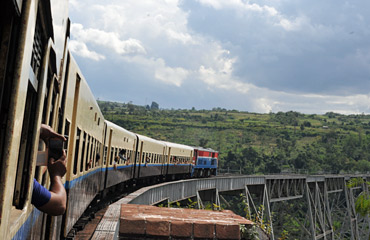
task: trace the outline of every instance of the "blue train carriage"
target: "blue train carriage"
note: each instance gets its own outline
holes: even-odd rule
[[[218,152],[212,149],[208,148],[207,149],[199,147],[195,147],[194,149],[194,153],[193,162],[194,166],[192,174],[193,177],[208,177],[212,175],[217,175],[218,159]]]
[[[135,161],[134,172],[133,177],[140,181],[153,181],[160,180],[165,176],[166,170],[165,156],[164,156],[166,149],[166,145],[161,141],[147,137],[142,135],[136,134],[138,143],[137,148],[137,152]]]
[[[63,122],[64,106],[61,105],[65,92],[63,88],[64,82],[64,60],[60,61],[65,53],[64,49],[69,32],[69,23],[66,10],[68,2],[64,1],[59,1],[60,16],[56,17],[51,15],[53,4],[49,1],[43,1],[33,0],[21,1],[1,0],[0,5],[0,119],[2,127],[0,131],[0,233],[1,239],[36,239],[51,238],[57,234],[54,230],[53,226],[58,223],[58,219],[45,215],[32,206],[31,202],[33,182],[34,177],[47,188],[50,184],[48,174],[42,170],[46,167],[36,166],[39,144],[39,130],[42,123],[49,124],[56,132],[63,133]],[[54,32],[53,19],[59,26],[58,31]]]
[[[67,157],[68,161],[65,188],[67,192],[67,209],[65,214],[63,234],[65,237],[96,195],[100,192],[103,179],[103,165],[101,157],[103,152],[104,128],[104,119],[99,107],[86,81],[73,57],[69,53],[67,63],[67,75],[65,88],[67,94],[65,102],[65,134],[69,135],[68,144],[68,152]]]
[[[169,180],[188,178],[191,176],[192,166],[192,161],[194,150],[192,147],[180,144],[168,142],[164,142],[166,145],[166,152],[167,166],[166,173]]]
[[[131,180],[133,176],[133,169],[135,157],[137,138],[135,134],[109,121],[105,121],[106,126],[105,135],[105,146],[103,160],[104,164],[105,178],[106,179],[104,188],[108,188],[117,184]]]

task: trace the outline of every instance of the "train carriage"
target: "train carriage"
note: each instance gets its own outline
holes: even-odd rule
[[[174,143],[168,142],[164,142],[166,145],[166,158],[167,160],[166,173],[168,176],[168,178],[177,179],[181,177],[190,177],[190,176],[192,169],[192,160],[194,149],[191,147],[185,145]]]
[[[143,178],[147,178],[153,176],[161,177],[165,175],[165,157],[164,157],[166,146],[163,142],[144,136],[137,134],[136,133],[138,141],[138,147],[135,164],[134,174],[134,178],[138,179]]]
[[[104,188],[108,188],[112,186],[132,179],[133,175],[134,158],[135,156],[137,140],[137,136],[133,133],[109,121],[105,121],[106,127],[105,136],[106,134],[106,143],[104,155],[103,160],[104,158],[105,184]]]
[[[65,215],[65,222],[64,237],[70,231],[83,212],[101,189],[102,181],[104,180],[102,168],[104,167],[100,158],[102,150],[104,123],[104,119],[99,107],[86,81],[72,56],[68,55],[68,59],[67,63],[68,67],[66,85],[67,94],[65,104],[67,107],[65,111],[65,134],[69,133],[68,146],[66,183],[65,185],[68,197],[67,208]]]

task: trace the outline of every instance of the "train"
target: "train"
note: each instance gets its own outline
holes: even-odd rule
[[[195,177],[208,177],[217,174],[218,152],[213,150],[158,140],[132,132],[105,119],[93,94],[77,63],[68,47],[70,36],[70,20],[68,16],[68,0],[1,0],[0,5],[0,161],[0,239],[65,239],[75,224],[94,199],[102,197],[111,191],[119,191],[128,186],[140,183],[152,184],[167,180],[174,180]],[[67,207],[63,216],[50,216],[41,212],[31,204],[33,178],[48,189],[50,182],[46,167],[37,165],[37,161],[45,149],[40,142],[40,124],[47,124],[57,132],[67,137],[65,148],[67,156],[67,174],[62,178],[67,194]]]

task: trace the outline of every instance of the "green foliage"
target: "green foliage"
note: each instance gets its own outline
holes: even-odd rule
[[[367,182],[365,181],[361,178],[353,178],[349,180],[347,184],[346,183],[347,188],[352,188],[360,186],[364,184],[367,188],[367,189],[360,193],[356,200],[355,205],[355,209],[357,213],[364,217],[370,214],[370,193],[369,195],[370,182]]]
[[[257,226],[255,225],[248,226],[244,225],[240,225],[240,229],[241,237],[242,239],[255,240],[259,240],[259,235],[257,231]]]
[[[266,233],[269,235],[271,235],[272,231],[271,222],[268,218],[267,220],[263,217],[264,215],[264,206],[262,205],[259,206],[257,210],[257,212],[252,214],[249,209],[250,209],[250,207],[248,203],[246,195],[240,194],[241,202],[244,207],[243,208],[245,213],[245,217],[253,222],[261,229]]]
[[[280,240],[288,240],[289,239],[289,235],[288,231],[284,230],[283,229],[282,236],[277,239]]]
[[[370,197],[369,193],[365,192],[362,192],[357,198],[355,204],[355,208],[356,212],[360,214],[360,215],[364,217],[370,214]]]
[[[243,174],[259,174],[288,172],[309,173],[307,174],[320,173],[370,172],[370,115],[343,115],[329,112],[324,115],[308,115],[295,112],[259,114],[216,108],[209,110],[175,110],[159,109],[135,105],[131,103],[104,102],[98,101],[105,118],[131,131],[161,140],[175,142],[193,146],[199,146],[212,148],[220,152],[219,172],[237,172]]]

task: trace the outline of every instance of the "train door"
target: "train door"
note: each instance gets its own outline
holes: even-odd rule
[[[107,186],[109,167],[110,161],[108,160],[113,158],[111,148],[112,141],[113,129],[109,129],[109,136],[107,149],[108,155],[107,153],[106,165],[103,167],[105,167],[104,188],[105,190],[107,187]]]
[[[129,164],[131,165],[131,172],[130,179],[134,179],[135,177],[135,175],[136,159],[137,154],[136,154],[138,150],[138,138],[136,135],[136,139],[134,139],[133,147],[133,151],[131,153],[130,160]]]
[[[160,157],[161,171],[161,175],[165,175],[166,174],[166,170],[165,157],[166,148],[164,145],[163,149],[162,154]]]
[[[170,174],[169,173],[169,168],[171,156],[171,147],[168,147],[168,149],[166,159],[166,164],[167,162],[166,167],[166,175]]]
[[[137,172],[135,178],[140,178],[140,176],[141,164],[144,158],[143,156],[143,152],[144,142],[142,141],[140,141],[140,148],[139,148],[140,150],[138,154],[138,157],[136,162],[137,168]]]
[[[104,123],[103,134],[103,139],[102,148],[104,148],[100,150],[101,162],[101,169],[100,169],[102,173],[101,176],[100,186],[99,189],[100,191],[104,189],[105,183],[105,173],[104,168],[106,167],[107,155],[107,150],[108,148],[106,144],[107,129],[107,125],[105,121]]]

